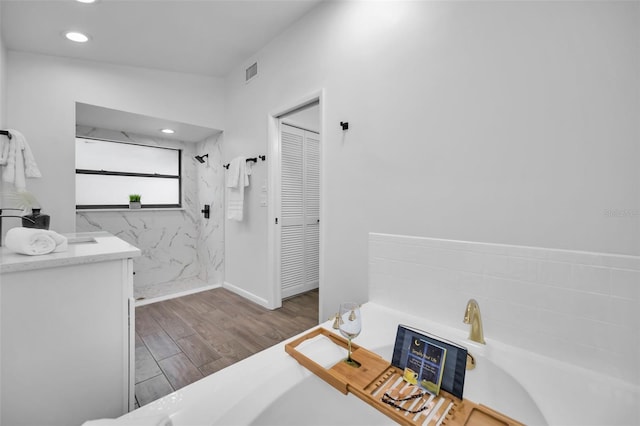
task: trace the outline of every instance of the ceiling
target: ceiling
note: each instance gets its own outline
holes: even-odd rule
[[[98,0],[93,4],[83,4],[73,0],[0,0],[2,40],[8,49],[34,53],[170,71],[207,75],[221,78],[248,60],[271,40],[313,8],[323,0]],[[75,124],[192,142],[199,142],[220,131],[178,122],[90,105],[77,103]],[[90,35],[90,42],[83,44],[73,43],[65,39],[63,33],[70,30],[80,31]],[[159,134],[159,129],[169,127],[177,132],[172,135]]]
[[[73,0],[0,0],[2,37],[7,49],[172,71],[223,77],[233,68],[241,65],[271,40],[323,0],[99,0],[93,4],[83,4]],[[63,37],[63,33],[70,30],[85,32],[90,36],[90,42],[82,44],[71,43]]]

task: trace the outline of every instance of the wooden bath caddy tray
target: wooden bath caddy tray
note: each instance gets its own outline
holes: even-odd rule
[[[296,347],[307,340],[322,334],[335,344],[346,349],[349,343],[343,338],[320,327],[285,345],[285,351],[302,365],[344,394],[351,393],[402,425],[447,426],[523,426],[523,424],[485,406],[465,399],[461,400],[442,390],[435,398],[427,394],[419,399],[412,399],[394,404],[410,411],[416,411],[425,406],[429,408],[417,413],[411,413],[383,402],[385,393],[393,393],[392,388],[401,389],[403,372],[378,355],[352,343],[352,358],[362,364],[358,369],[341,361],[327,369],[312,360],[297,350]],[[409,394],[399,398],[396,394],[395,399],[405,399]],[[414,389],[416,394],[419,389]]]

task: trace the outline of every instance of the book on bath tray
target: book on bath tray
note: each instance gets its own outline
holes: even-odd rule
[[[436,395],[442,390],[447,392],[459,399],[463,399],[463,393],[466,369],[467,349],[457,344],[424,331],[403,325],[398,325],[392,360],[392,365],[402,371],[405,381],[419,386],[429,393]]]
[[[419,386],[426,391],[434,395],[438,395],[441,386],[444,367],[444,363],[446,358],[446,348],[416,337],[411,342],[407,356],[406,364],[403,377],[405,381],[411,384]]]

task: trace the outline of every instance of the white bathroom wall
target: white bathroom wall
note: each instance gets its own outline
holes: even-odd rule
[[[3,38],[0,32],[0,128],[4,129],[5,124],[6,110],[6,78],[7,70],[6,59],[7,53]],[[0,20],[1,18],[1,6],[0,8]]]
[[[320,5],[246,62],[258,61],[259,76],[246,85],[242,66],[227,76],[224,162],[238,155],[252,155],[267,151],[267,115],[321,89],[325,90],[323,141],[323,200],[322,237],[324,242],[321,297],[321,319],[329,316],[343,299],[367,300],[367,235],[370,231],[451,239],[635,255],[640,252],[640,170],[637,166],[640,136],[637,118],[640,114],[640,53],[638,49],[640,2],[445,2],[328,2]],[[260,184],[247,188],[246,222],[226,225],[226,280],[258,297],[266,299],[266,247],[268,227],[266,209],[259,206]],[[258,165],[253,180],[259,183],[266,177],[266,168]],[[350,129],[343,133],[338,122],[349,121]]]
[[[636,385],[640,384],[640,326],[635,317],[640,307],[640,257],[586,252],[392,235],[371,234],[369,238],[369,295],[371,301],[458,328],[468,330],[469,326],[462,323],[466,302],[473,297],[479,302],[486,339],[495,340],[574,365],[597,370],[602,373]]]
[[[0,31],[0,129],[6,129],[6,121],[7,99],[7,89],[6,85],[7,77],[7,51]],[[4,192],[2,180],[0,178],[0,192]],[[2,199],[0,199],[0,206],[2,206]],[[1,8],[0,6],[0,20],[1,18]]]
[[[0,129],[5,129],[6,105],[6,50],[1,31],[0,32]],[[0,192],[4,191],[3,183],[0,178]],[[0,7],[0,23],[2,16],[2,7]],[[2,199],[0,199],[0,206],[4,205]],[[0,393],[0,401],[2,400],[1,391]],[[1,405],[0,407],[0,419],[1,417]],[[0,302],[1,300],[1,289],[0,291]],[[0,234],[0,239],[2,238],[2,234]],[[0,353],[2,352],[0,347]],[[0,360],[0,366],[1,364],[1,358]]]
[[[222,174],[221,156],[216,152],[218,136],[213,136],[203,143],[212,149],[207,166],[210,171],[206,176],[202,174],[203,166],[193,158],[199,151],[199,144],[169,140],[163,138],[84,126],[76,126],[78,135],[108,140],[131,142],[144,145],[168,147],[182,149],[182,194],[183,204],[181,209],[102,210],[98,211],[85,210],[76,212],[76,228],[77,232],[107,231],[143,250],[143,256],[134,259],[134,298],[153,299],[200,288],[222,284],[223,271],[222,220],[219,213],[221,201],[222,181],[215,178]],[[205,222],[201,213],[200,191],[203,185],[207,186],[211,201],[217,209],[210,220]]]
[[[58,58],[41,55],[9,51],[7,58],[7,126],[20,130],[27,138],[43,175],[43,179],[36,179],[28,181],[28,187],[38,198],[43,208],[43,212],[51,215],[51,229],[61,232],[73,232],[75,228],[75,159],[74,148],[75,126],[75,103],[79,102],[216,129],[223,129],[223,92],[221,79],[211,77],[113,65],[79,60]]]

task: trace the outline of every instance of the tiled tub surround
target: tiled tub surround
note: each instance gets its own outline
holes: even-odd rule
[[[640,321],[636,318],[640,308],[640,257],[505,245],[379,234],[369,234],[369,299],[406,312],[436,319],[441,323],[464,329],[469,327],[461,322],[467,300],[473,297],[479,302],[487,341],[492,339],[567,363],[605,374],[634,386],[640,385]]]
[[[134,260],[134,298],[161,298],[173,294],[187,292],[200,288],[208,288],[222,284],[223,261],[222,198],[216,199],[222,192],[222,160],[217,135],[197,144],[180,142],[164,139],[103,129],[77,126],[77,135],[82,136],[133,142],[140,144],[169,147],[182,149],[182,185],[183,209],[78,211],[76,215],[76,231],[81,232],[105,230],[141,249],[142,256]],[[209,150],[208,163],[199,164],[193,157],[202,149]],[[205,203],[211,204],[211,219],[205,219],[200,211]]]

